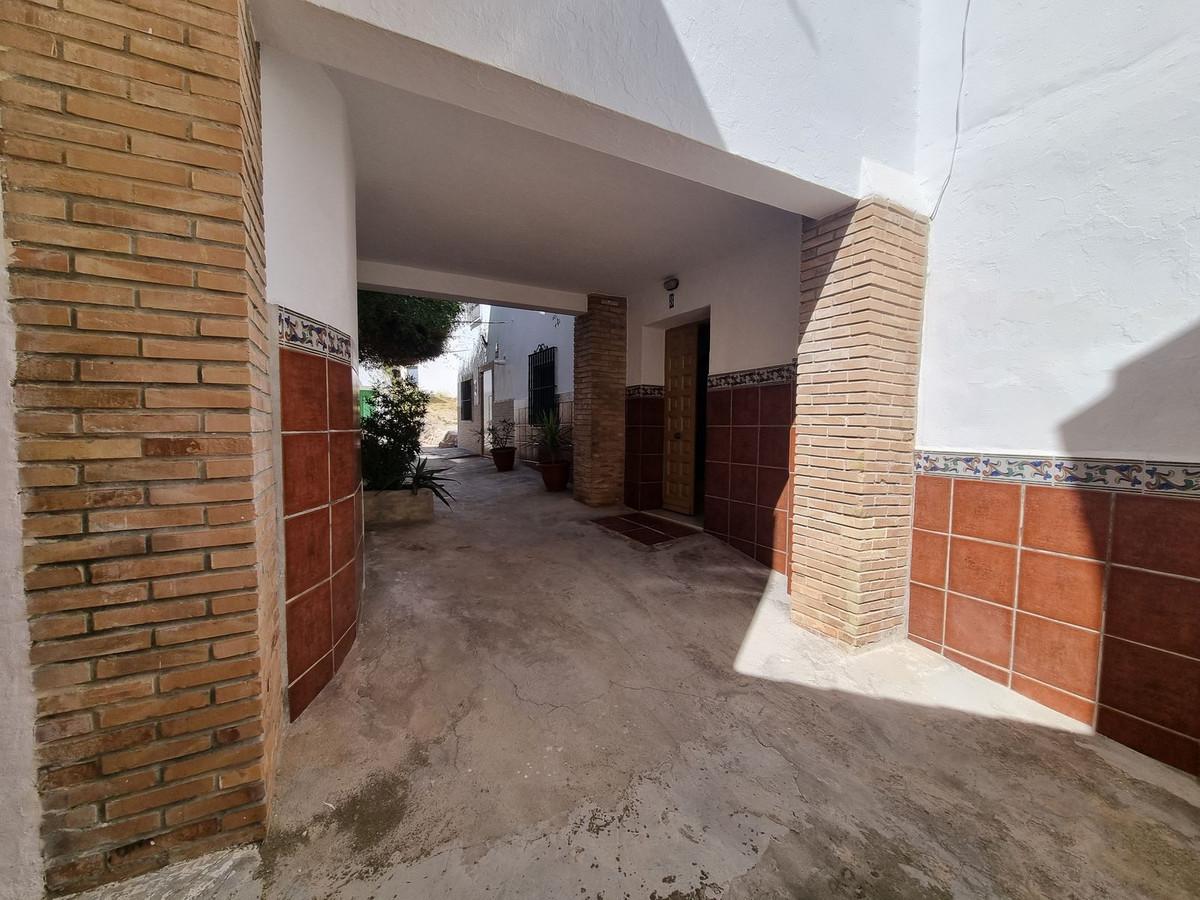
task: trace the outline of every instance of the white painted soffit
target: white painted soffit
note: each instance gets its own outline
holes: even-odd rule
[[[854,202],[854,198],[718,148],[560,92],[539,83],[303,0],[253,0],[253,16],[258,40],[309,60],[453,105],[790,212],[815,217],[823,217]]]
[[[385,262],[359,259],[358,264],[358,281],[360,289],[413,294],[435,298],[483,303],[491,305],[572,315],[587,312],[587,294],[578,293],[458,273],[444,272]]]

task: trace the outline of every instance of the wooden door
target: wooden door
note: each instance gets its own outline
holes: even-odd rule
[[[663,507],[689,516],[695,512],[696,442],[696,409],[699,338],[699,324],[695,323],[667,330],[665,338],[664,383],[664,468]]]

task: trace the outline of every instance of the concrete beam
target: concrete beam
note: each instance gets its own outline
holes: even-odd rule
[[[580,315],[588,310],[588,296],[583,294],[456,273],[450,273],[372,260],[358,260],[358,281],[360,289],[416,294],[429,297],[487,304],[495,306],[542,311],[571,315]]]

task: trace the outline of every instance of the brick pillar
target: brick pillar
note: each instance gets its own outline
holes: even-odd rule
[[[883,200],[870,199],[809,226],[803,233],[801,319],[797,377],[796,460],[791,593],[792,617],[798,624],[856,647],[903,634],[912,506],[915,405],[928,221]]]
[[[15,398],[24,530],[24,584],[30,626],[43,843],[48,888],[56,892],[118,879],[194,853],[262,837],[279,723],[277,571],[262,226],[258,61],[246,7],[241,0],[167,3],[77,2],[54,10],[20,2],[6,10],[2,85],[5,252],[17,352]]]
[[[575,499],[593,506],[620,504],[623,498],[625,437],[626,327],[626,299],[590,295],[587,313],[576,318],[574,332],[574,390],[573,463]]]

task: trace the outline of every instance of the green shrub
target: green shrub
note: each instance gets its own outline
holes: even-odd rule
[[[414,365],[437,357],[441,354],[462,310],[462,304],[454,301],[360,290],[358,294],[359,342],[360,361],[369,366],[383,368]]]
[[[430,396],[406,379],[393,373],[389,381],[377,387],[371,401],[373,411],[361,421],[362,442],[361,453],[364,485],[367,490],[397,490],[410,473],[419,454],[421,433]]]

